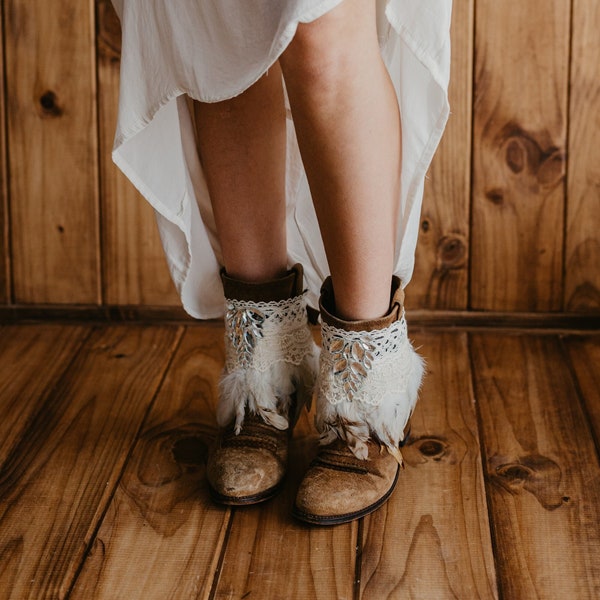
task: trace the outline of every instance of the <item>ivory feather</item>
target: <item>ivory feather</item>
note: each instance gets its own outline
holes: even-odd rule
[[[399,447],[403,437],[405,428],[416,404],[425,368],[424,362],[411,345],[407,356],[410,363],[408,370],[409,376],[405,390],[392,391],[378,407],[361,402],[345,400],[335,404],[330,403],[322,394],[317,394],[317,415],[315,420],[316,426],[321,435],[320,442],[325,445],[331,443],[336,436],[346,441],[353,454],[360,459],[366,459],[368,455],[367,441],[371,439],[382,444],[396,459],[401,466],[403,462]]]
[[[260,415],[265,422],[281,430],[285,430],[294,425],[303,406],[309,408],[316,378],[318,359],[318,348],[313,344],[312,351],[305,356],[299,366],[283,361],[274,362],[265,373],[252,368],[237,367],[232,372],[224,372],[219,383],[219,401],[217,409],[217,423],[223,427],[234,421],[235,434],[239,434],[243,426],[244,418],[248,411],[252,414]]]

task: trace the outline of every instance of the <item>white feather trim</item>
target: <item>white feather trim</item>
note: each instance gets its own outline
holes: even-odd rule
[[[316,378],[318,359],[318,349],[313,342],[311,351],[305,355],[300,364],[296,365],[282,360],[275,362],[264,372],[248,367],[237,367],[231,372],[224,372],[219,385],[220,395],[217,411],[217,421],[220,426],[226,426],[235,419],[234,428],[236,435],[241,431],[246,411],[261,416],[265,422],[281,430],[285,430],[294,425],[303,406],[309,407]]]
[[[309,406],[318,369],[318,349],[314,342],[307,322],[306,305],[306,293],[279,301],[259,302],[226,299],[225,335],[226,362],[220,385],[220,398],[217,410],[217,422],[224,427],[233,421],[236,434],[240,433],[247,411],[260,416],[267,423],[283,431],[294,425],[304,404]]]
[[[393,357],[401,362],[395,364],[385,357],[378,364],[375,356],[373,369],[361,380],[359,393],[350,398],[354,394],[343,394],[341,383],[335,379],[341,374],[335,370],[339,360],[339,356],[328,355],[327,343],[323,351],[318,384],[316,426],[321,435],[321,444],[329,444],[337,437],[346,441],[353,454],[360,459],[366,459],[368,455],[367,442],[371,439],[384,445],[402,466],[402,457],[398,446],[403,440],[405,428],[417,402],[418,394],[425,368],[423,359],[417,354],[408,338],[403,338],[401,350]],[[345,338],[344,343],[354,343],[360,334],[351,333],[347,335],[339,330],[335,330],[335,335],[351,338],[349,342]],[[389,374],[391,368],[402,372],[402,376],[396,379]],[[370,403],[369,389],[378,390]],[[381,395],[382,386],[387,388],[385,395]],[[393,385],[400,380],[402,385]]]

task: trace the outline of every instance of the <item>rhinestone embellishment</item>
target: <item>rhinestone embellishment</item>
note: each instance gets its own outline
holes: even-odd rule
[[[255,302],[226,299],[225,325],[226,371],[231,372],[237,368],[250,369],[265,373],[276,363],[281,361],[298,366],[307,355],[313,352],[313,344],[310,330],[307,325],[306,306],[306,296],[303,294],[290,299],[268,302]]]
[[[232,305],[228,307],[226,315],[226,326],[230,340],[236,352],[238,362],[240,366],[247,368],[251,365],[253,354],[258,342],[263,336],[263,328],[265,321],[265,314],[257,310],[246,308],[236,307]]]
[[[387,328],[373,331],[350,332],[323,324],[323,351],[321,355],[321,383],[320,394],[332,405],[342,402],[355,402],[375,406],[380,405],[387,396],[404,391],[410,376],[411,365],[410,356],[412,348],[407,336],[406,322],[403,317]]]
[[[333,366],[333,375],[338,378],[347,396],[348,400],[352,401],[362,382],[367,376],[372,367],[374,358],[375,346],[368,339],[362,340],[345,340],[340,336],[334,335],[330,342],[329,349]]]

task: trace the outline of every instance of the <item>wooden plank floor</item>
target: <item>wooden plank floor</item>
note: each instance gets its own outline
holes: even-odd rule
[[[222,329],[217,325],[97,325],[24,324],[0,326],[0,598],[148,599],[181,598],[220,599],[462,599],[600,599],[600,333],[569,335],[516,332],[412,331],[412,337],[427,359],[429,372],[413,422],[411,441],[404,451],[407,467],[387,506],[363,520],[339,527],[315,528],[297,523],[288,515],[299,480],[316,449],[311,415],[303,415],[295,433],[286,488],[278,498],[261,506],[238,509],[216,507],[209,499],[203,471],[207,448],[214,433],[216,386],[223,361]]]

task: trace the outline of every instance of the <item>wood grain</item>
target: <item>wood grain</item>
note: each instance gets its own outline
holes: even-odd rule
[[[99,303],[99,271],[97,177],[96,159],[97,155],[93,19],[93,2],[74,0],[50,3],[39,0],[5,0],[6,66],[10,190],[12,257],[15,302]]]
[[[39,399],[34,415],[25,422],[0,471],[0,553],[2,565],[0,569],[0,590],[9,591],[9,598],[64,597],[115,487],[127,456],[168,363],[178,336],[178,329],[173,327],[129,327],[119,326],[94,332],[58,384]]]
[[[378,598],[433,598],[442,600],[448,598],[497,598],[495,575],[476,420],[470,374],[466,334],[445,334],[417,335],[416,342],[427,359],[428,372],[416,411],[411,421],[412,431],[410,441],[403,451],[407,467],[401,474],[397,489],[386,506],[365,519],[362,555],[361,582],[362,597],[366,600]]]
[[[11,274],[10,265],[9,232],[8,190],[7,169],[6,126],[5,84],[4,67],[4,33],[3,10],[0,15],[2,21],[0,29],[0,305],[9,303],[11,298],[10,281]]]
[[[240,598],[255,600],[283,598],[287,600],[322,599],[350,600],[354,597],[357,532],[357,523],[324,528],[308,527],[294,521],[290,514],[296,491],[301,479],[316,451],[316,435],[312,426],[313,418],[304,412],[297,425],[290,450],[289,471],[283,493],[265,505],[236,510],[233,516],[231,533],[224,557],[221,574],[214,599]]]
[[[455,0],[452,31],[451,119],[427,182],[415,273],[407,298],[409,306],[435,310],[518,311],[525,313],[562,311],[600,314],[600,247],[596,233],[600,225],[600,172],[595,149],[600,131],[600,87],[598,80],[600,7],[594,0],[479,0]],[[0,60],[0,306],[29,304],[175,306],[180,303],[169,276],[151,209],[112,163],[110,156],[117,109],[120,31],[110,0],[64,1],[58,7],[36,0],[4,0]],[[472,206],[469,214],[470,110],[473,116]],[[565,154],[568,146],[569,159],[565,206]],[[475,52],[474,89],[469,77]]]
[[[118,111],[119,69],[121,42],[121,32],[119,20],[109,0],[96,0],[98,24],[98,94],[102,224],[103,290],[103,301],[107,304],[136,305],[179,305],[180,301],[170,277],[159,237],[153,210],[150,206],[112,162],[111,152]]]
[[[415,336],[430,369],[413,421],[413,439],[403,452],[408,466],[390,503],[360,523],[332,528],[305,527],[291,520],[289,510],[298,481],[315,450],[311,415],[303,415],[293,441],[288,482],[282,495],[261,506],[231,512],[214,506],[208,497],[204,475],[205,450],[213,432],[216,381],[223,362],[222,325],[187,326],[182,340],[176,327],[121,325],[80,326],[39,324],[0,327],[0,597],[5,598],[71,597],[76,598],[303,598],[507,598],[600,598],[600,469],[597,444],[600,422],[600,336],[510,335],[499,331],[471,335],[473,390],[465,332],[428,333]],[[487,489],[487,504],[482,487],[481,450]]]
[[[0,329],[0,465],[3,465],[15,445],[26,430],[26,425],[67,368],[90,331],[90,327],[51,325],[22,325]]]
[[[555,338],[500,335],[472,335],[471,344],[476,396],[479,409],[484,443],[486,478],[501,595],[508,599],[537,598],[561,598],[594,599],[600,597],[600,510],[600,468],[590,431],[558,342]]]
[[[563,290],[562,267],[563,258],[564,194],[567,107],[570,0],[503,0],[482,0],[477,3],[476,17],[473,198],[472,207],[470,305],[473,309],[537,311],[561,309]]]
[[[426,179],[420,230],[415,262],[415,270],[407,298],[409,307],[436,309],[463,309],[467,307],[468,293],[470,187],[471,183],[471,144],[473,56],[473,0],[458,0],[453,3],[453,10],[451,31],[452,55],[449,95],[451,114],[447,127]]]
[[[600,80],[598,76],[598,66],[600,62],[600,3],[582,0],[573,0],[573,13],[571,67],[569,151],[565,289],[564,307],[570,311],[600,311],[600,241],[598,234],[600,227],[600,164],[597,147],[600,136]]]
[[[591,336],[569,337],[564,342],[574,372],[580,389],[582,393],[586,410],[595,435],[596,446],[600,454],[600,335]]]
[[[119,486],[74,589],[73,598],[125,598],[129,599],[208,598],[230,516],[230,511],[216,506],[210,500],[205,479],[205,464],[207,449],[216,429],[215,405],[217,381],[224,361],[223,329],[196,327],[187,330],[128,463]]]

